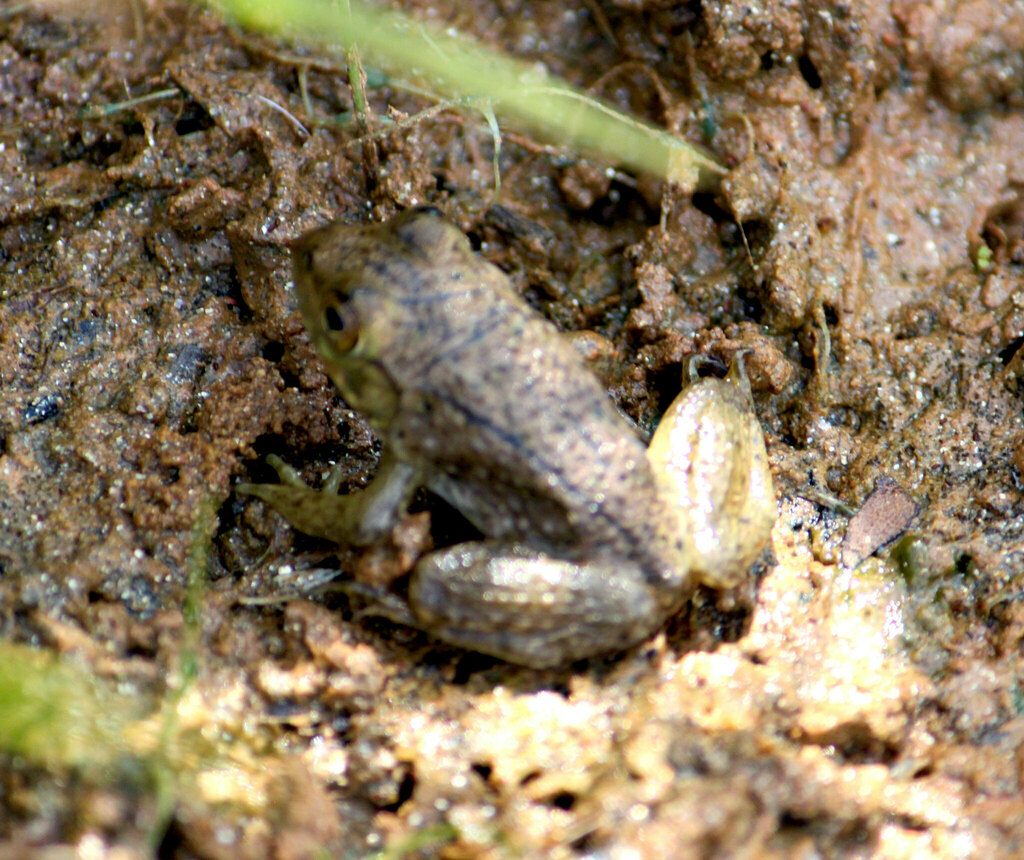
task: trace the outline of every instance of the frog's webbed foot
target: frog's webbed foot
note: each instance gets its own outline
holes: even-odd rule
[[[418,484],[419,476],[415,468],[386,455],[382,459],[375,478],[365,489],[342,496],[336,494],[344,473],[339,466],[335,466],[322,489],[316,490],[306,485],[296,471],[273,454],[266,461],[278,472],[281,484],[262,484],[240,483],[235,487],[239,493],[256,496],[268,503],[300,531],[338,543],[362,546],[372,545],[389,535]]]

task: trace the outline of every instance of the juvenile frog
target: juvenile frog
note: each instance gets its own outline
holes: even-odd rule
[[[628,647],[646,638],[686,601],[698,581],[725,588],[740,582],[766,542],[777,512],[762,434],[745,392],[730,380],[704,379],[690,386],[672,404],[646,450],[567,339],[521,299],[503,273],[473,252],[464,234],[432,210],[412,210],[384,225],[330,225],[304,235],[294,245],[294,279],[305,324],[331,377],[349,404],[367,417],[384,444],[378,472],[368,488],[344,496],[311,490],[282,469],[282,484],[240,486],[270,503],[301,531],[342,543],[372,544],[390,533],[418,487],[426,487],[456,507],[485,538],[432,552],[419,560],[411,576],[407,604],[392,596],[383,601],[381,614],[427,631],[441,640],[531,667],[547,667]]]

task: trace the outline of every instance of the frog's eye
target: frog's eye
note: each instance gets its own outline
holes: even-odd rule
[[[359,335],[359,325],[358,316],[354,308],[346,301],[344,296],[335,293],[336,301],[325,306],[323,310],[323,321],[325,328],[330,334],[334,348],[340,351],[349,351],[355,346]]]
[[[333,307],[326,307],[324,314],[327,328],[333,331],[339,332],[345,330],[345,322],[341,314]]]

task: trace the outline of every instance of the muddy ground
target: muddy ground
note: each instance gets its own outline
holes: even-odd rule
[[[1024,5],[993,0],[738,2],[444,0],[431,16],[558,73],[629,111],[706,146],[733,170],[717,192],[690,196],[506,131],[501,142],[501,196],[493,198],[492,133],[478,112],[433,106],[370,70],[371,141],[360,135],[343,62],[235,31],[193,7],[152,3],[0,7],[0,628],[8,662],[23,643],[63,657],[88,691],[64,690],[80,706],[40,711],[41,741],[4,740],[0,755],[0,857],[420,857],[997,858],[1024,856],[1024,560],[1022,380],[1024,304]],[[293,308],[286,243],[327,219],[376,220],[428,202],[446,211],[534,304],[565,330],[588,330],[595,364],[620,406],[648,431],[678,386],[688,354],[727,360],[745,346],[779,496],[780,520],[749,584],[731,593],[702,592],[665,631],[629,653],[546,673],[513,667],[360,614],[340,593],[251,605],[245,598],[295,594],[297,572],[328,567],[363,580],[399,578],[426,544],[457,540],[460,524],[435,498],[420,497],[401,546],[358,552],[306,539],[233,484],[271,478],[263,458],[277,452],[315,481],[342,459],[356,488],[370,478],[380,450],[367,424],[342,401],[319,365]],[[75,755],[64,742],[129,702],[144,714]],[[888,488],[857,543],[842,549],[850,518],[880,481]]]

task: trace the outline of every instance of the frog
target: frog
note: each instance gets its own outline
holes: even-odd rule
[[[368,546],[387,539],[421,487],[437,495],[463,515],[482,537],[425,553],[413,566],[406,596],[375,591],[367,611],[419,629],[444,642],[539,670],[626,650],[646,640],[682,608],[700,583],[722,590],[741,583],[769,538],[777,512],[764,438],[738,361],[727,378],[695,378],[669,406],[647,446],[609,397],[570,340],[517,292],[506,274],[473,250],[466,235],[434,209],[420,207],[380,224],[332,223],[313,229],[292,243],[293,280],[302,320],[328,374],[348,405],[365,416],[383,444],[379,465],[368,487],[339,495],[336,484],[313,490],[278,458],[279,484],[241,484],[238,491],[263,499],[301,532],[342,544]]]

